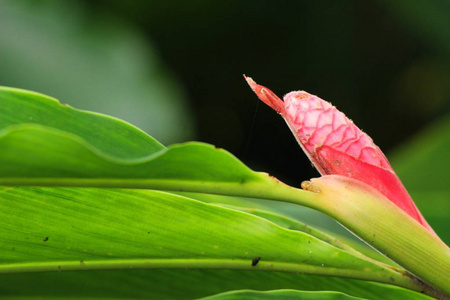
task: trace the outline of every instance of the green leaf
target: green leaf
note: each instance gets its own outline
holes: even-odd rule
[[[77,110],[67,105],[62,105],[55,99],[41,94],[28,91],[4,87],[0,87],[0,131],[12,125],[29,124],[35,124],[71,133],[97,149],[101,149],[101,152],[105,155],[120,159],[135,159],[149,155],[164,148],[160,143],[142,131],[131,125],[118,119],[101,114]]]
[[[268,176],[252,171],[230,154],[223,150],[216,149],[211,145],[195,142],[176,145],[161,150],[145,158],[133,159],[120,159],[112,157],[99,150],[79,137],[69,133],[41,126],[31,124],[11,127],[3,131],[0,137],[1,165],[0,176],[6,178],[47,178],[58,177],[71,178],[75,181],[79,178],[114,178],[133,179],[154,179],[181,180],[233,183],[237,181],[241,184],[251,181],[265,181]],[[53,155],[48,155],[49,151]]]
[[[293,205],[289,203],[282,203],[268,200],[264,201],[255,201],[255,199],[246,199],[246,198],[207,194],[183,192],[174,192],[177,194],[205,202],[249,213],[266,219],[278,225],[288,229],[302,231],[334,246],[349,252],[357,256],[363,255],[365,260],[371,258],[377,261],[392,265],[396,265],[392,261],[387,258],[366,245],[335,233],[331,234],[307,224],[292,217],[285,216],[282,209],[278,209],[279,204],[289,204],[292,211]]]
[[[80,272],[62,272],[4,274],[0,274],[2,299],[72,299],[77,298],[104,299],[195,299],[228,291],[239,289],[267,290],[274,289],[297,289],[315,291],[338,291],[361,298],[394,300],[403,299],[407,300],[420,299],[426,300],[432,299],[422,294],[393,286],[364,281],[331,277],[275,272],[258,272],[238,270],[153,269],[151,270],[119,270]]]
[[[254,215],[259,216],[288,229],[301,231],[313,236],[329,244],[346,251],[354,255],[362,258],[368,260],[371,258],[375,259],[378,263],[383,262],[391,265],[395,265],[393,262],[372,249],[362,244],[347,239],[336,234],[331,235],[297,220],[292,219],[285,216],[268,211],[252,208],[244,208],[227,205],[227,206],[236,210],[242,210]]]
[[[42,286],[50,290],[49,294],[58,294],[65,290],[55,283],[62,281],[62,286],[90,282],[85,292],[93,296],[101,290],[105,274],[99,277],[94,270],[155,268],[160,269],[231,269],[246,270],[251,273],[266,273],[260,271],[272,271],[264,275],[250,275],[257,283],[259,278],[284,278],[273,271],[329,275],[377,280],[398,284],[410,285],[401,274],[359,258],[302,232],[285,229],[259,217],[163,192],[143,190],[100,189],[90,188],[31,188],[21,187],[11,188],[3,187],[0,192],[0,227],[2,231],[0,238],[0,273],[48,271],[54,274],[5,274],[0,276],[2,284],[11,280],[11,285],[2,286],[3,296],[27,294],[26,282],[41,278],[55,278]],[[292,288],[305,286],[308,276],[299,281],[294,273],[291,280],[287,281]],[[202,281],[204,277],[196,271],[200,278],[192,277],[184,271],[185,279]],[[115,271],[109,274],[119,283],[124,277]],[[140,286],[152,280],[143,276],[136,282]],[[262,257],[257,265],[252,267],[252,260],[257,257]],[[341,288],[352,292],[354,286],[350,284]],[[238,280],[224,276],[221,281],[229,280],[233,283]],[[128,293],[150,293],[147,289]],[[324,279],[320,287],[327,286],[328,279]],[[84,292],[71,289],[76,295]],[[124,282],[132,282],[133,275]],[[91,272],[69,272],[74,270]],[[136,274],[162,274],[158,273],[141,273]],[[268,285],[264,279],[261,284]],[[224,291],[215,289],[214,293]],[[172,280],[173,276],[163,280]],[[250,288],[256,284],[248,284]],[[151,283],[149,289],[154,287]]]
[[[0,246],[2,253],[0,272],[80,270],[110,268],[144,268],[189,266],[203,268],[223,266],[238,269],[281,270],[291,272],[316,272],[320,274],[334,274],[333,270],[343,274],[360,273],[370,277],[376,274],[390,277],[393,272],[358,258],[302,232],[284,229],[262,218],[163,192],[140,190],[122,190],[54,188],[2,188],[0,193],[2,210],[0,216],[3,242]],[[252,266],[252,260],[256,257],[263,257],[256,266]],[[282,244],[283,252],[278,251]]]
[[[78,179],[86,179],[94,185],[105,186],[106,182],[96,182],[92,178],[108,178],[107,182],[115,186],[132,187],[131,178],[137,188],[146,184],[135,179],[162,179],[175,181],[216,182],[242,184],[247,181],[276,182],[265,174],[253,172],[229,153],[206,144],[194,143],[173,146],[168,150],[155,140],[136,128],[122,121],[98,114],[80,111],[61,105],[54,99],[35,93],[3,87],[0,91],[0,159],[1,163],[0,175],[3,179],[14,178],[31,179],[48,178],[56,184],[56,178],[75,178],[68,182],[74,182]],[[124,179],[115,183],[109,178]]]
[[[364,299],[347,295],[342,293],[336,292],[312,292],[308,291],[286,290],[266,291],[262,291],[244,290],[242,291],[236,291],[224,293],[208,297],[202,298],[204,300],[223,300],[246,299],[256,299],[254,300],[263,299],[279,299],[292,300],[299,299],[306,300],[323,299],[330,300],[353,299]]]

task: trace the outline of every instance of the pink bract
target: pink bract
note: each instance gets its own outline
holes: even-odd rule
[[[321,175],[340,175],[356,179],[366,183],[375,188],[401,209],[430,231],[435,233],[423,217],[383,153],[374,143],[370,137],[359,129],[351,120],[329,103],[316,96],[303,91],[294,91],[285,95],[283,101],[266,87],[256,84],[251,78],[245,77],[250,86],[260,99],[279,113],[285,120],[300,145]]]

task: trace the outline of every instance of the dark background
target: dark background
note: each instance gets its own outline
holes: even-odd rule
[[[331,102],[350,117],[356,124],[370,135],[381,148],[387,152],[409,138],[431,120],[449,112],[450,89],[448,52],[436,31],[442,30],[442,37],[450,34],[450,22],[444,20],[449,4],[445,1],[430,1],[428,6],[420,1],[396,1],[393,5],[386,1],[142,1],[86,1],[93,16],[106,13],[136,25],[156,44],[163,61],[175,74],[185,87],[196,124],[196,139],[227,149],[255,169],[266,171],[291,184],[298,185],[301,180],[316,175],[281,118],[256,99],[241,76],[245,73],[281,96],[292,90],[306,90]],[[444,14],[444,19],[440,21],[440,13]]]

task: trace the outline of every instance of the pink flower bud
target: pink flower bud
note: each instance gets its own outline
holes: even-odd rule
[[[434,233],[415,205],[412,199],[389,163],[382,151],[375,145],[370,137],[359,129],[351,120],[329,103],[316,96],[303,91],[297,91],[291,92],[284,96],[284,102],[270,90],[263,86],[257,84],[250,78],[244,76],[250,86],[260,99],[280,114],[285,120],[300,145],[321,175],[341,175],[359,180],[375,188],[401,209],[429,230]]]

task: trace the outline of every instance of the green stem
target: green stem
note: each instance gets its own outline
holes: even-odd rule
[[[105,178],[4,178],[0,178],[0,184],[7,186],[23,186],[86,187],[113,188],[126,188],[147,189],[164,190],[182,192],[193,192],[214,194],[243,197],[256,198],[286,202],[300,205],[316,209],[320,209],[319,198],[317,194],[291,187],[265,174],[261,174],[261,180],[241,183],[229,182],[217,182],[199,181],[156,179],[127,179]]]
[[[442,295],[450,296],[450,287],[449,283],[450,273],[450,249],[438,237],[412,218],[373,188],[359,181],[341,176],[325,176],[311,181],[310,188],[319,195],[320,210],[325,212],[367,243],[406,269],[415,276],[438,290],[443,291]]]

